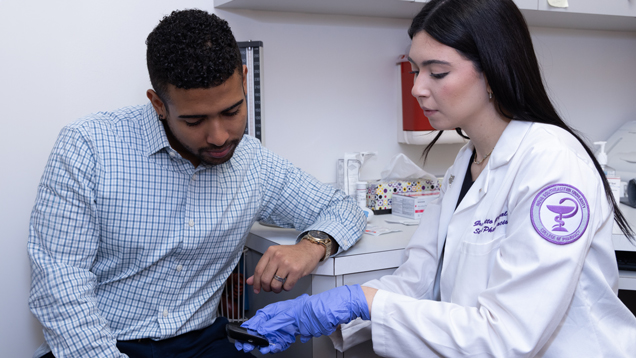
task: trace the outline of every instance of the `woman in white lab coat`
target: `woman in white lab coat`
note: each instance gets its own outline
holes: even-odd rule
[[[433,127],[441,131],[459,129],[470,138],[443,179],[441,197],[427,207],[419,227],[405,251],[406,261],[391,275],[359,285],[341,287],[319,294],[273,304],[259,311],[245,326],[267,336],[271,345],[260,349],[263,353],[284,350],[298,333],[304,342],[311,337],[329,333],[337,348],[343,350],[372,338],[374,351],[381,356],[402,357],[634,357],[636,353],[636,319],[617,297],[618,271],[611,237],[614,218],[625,235],[633,241],[633,232],[618,209],[602,171],[589,148],[559,117],[546,94],[526,23],[512,0],[431,0],[415,18],[408,32],[412,39],[409,60],[416,75],[412,91]],[[239,342],[236,347],[249,351],[253,346]]]

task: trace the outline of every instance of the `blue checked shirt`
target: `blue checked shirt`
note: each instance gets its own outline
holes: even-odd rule
[[[116,341],[144,338],[163,339],[208,326],[214,321],[224,282],[238,262],[247,235],[254,221],[263,221],[304,231],[315,229],[328,232],[345,251],[361,237],[365,219],[354,200],[296,168],[289,162],[263,148],[255,138],[244,136],[231,160],[218,166],[201,165],[196,168],[170,147],[165,132],[152,107],[148,104],[89,116],[63,128],[48,161],[39,188],[31,218],[28,248],[32,269],[30,308],[44,326],[45,343],[36,353],[36,357],[50,350],[58,357],[123,357],[116,347]]]

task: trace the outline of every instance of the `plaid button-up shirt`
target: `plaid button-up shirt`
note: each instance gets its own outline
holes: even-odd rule
[[[345,251],[360,238],[365,221],[354,200],[296,168],[289,162],[263,148],[255,138],[244,136],[230,161],[216,166],[202,164],[196,168],[170,147],[164,130],[151,105],[147,104],[88,116],[63,128],[48,161],[39,188],[31,218],[28,251],[32,266],[31,309],[43,325],[46,342],[36,353],[36,357],[52,349],[57,356],[91,357],[120,357],[115,341],[143,338],[163,339],[208,326],[214,321],[224,282],[237,263],[250,227],[257,220],[305,231],[314,229],[328,232]]]

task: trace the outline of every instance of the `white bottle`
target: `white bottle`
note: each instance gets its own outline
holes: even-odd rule
[[[368,221],[374,216],[373,211],[367,207],[367,182],[356,182],[356,200],[358,204],[363,211]]]
[[[366,201],[367,193],[367,182],[362,182],[360,181],[356,183],[356,198],[358,205],[362,208],[368,207],[367,206],[367,199]]]
[[[599,145],[600,149],[596,156],[599,163],[608,181],[611,190],[615,200],[617,204],[620,203],[621,180],[614,169],[607,165],[608,158],[605,152],[606,141],[599,141],[594,143],[595,145]]]

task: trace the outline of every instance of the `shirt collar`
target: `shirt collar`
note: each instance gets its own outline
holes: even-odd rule
[[[146,155],[150,156],[158,152],[163,148],[170,147],[165,130],[158,116],[151,103],[147,103],[142,112],[141,126],[146,139]]]
[[[489,166],[492,170],[508,163],[516,152],[521,144],[523,138],[529,130],[533,123],[524,121],[515,120],[511,120],[503,132],[496,145],[492,153]]]

